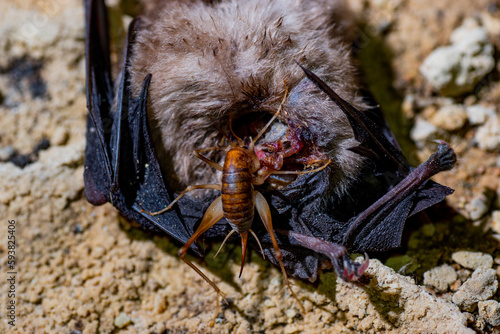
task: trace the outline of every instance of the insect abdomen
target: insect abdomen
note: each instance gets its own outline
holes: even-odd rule
[[[254,200],[252,178],[249,168],[249,160],[248,155],[244,150],[237,148],[233,148],[227,154],[224,164],[222,180],[222,187],[221,191],[223,212],[226,219],[234,229],[240,233],[247,232],[250,228],[253,221],[254,213]]]

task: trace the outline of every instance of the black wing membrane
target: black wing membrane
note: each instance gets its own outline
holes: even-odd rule
[[[113,180],[113,174],[110,161],[108,139],[110,130],[107,120],[111,120],[110,114],[113,97],[109,51],[107,11],[105,6],[98,2],[92,1],[86,1],[86,52],[87,104],[89,112],[87,118],[87,143],[85,155],[85,169],[84,173],[85,183],[85,194],[89,202],[95,205],[101,205],[108,201]]]
[[[429,180],[429,178],[437,173],[451,169],[456,161],[456,157],[451,147],[446,142],[440,142],[437,153],[431,156],[428,161],[422,164],[414,170],[410,171],[409,165],[399,148],[395,147],[376,124],[366,115],[359,111],[339,96],[325,83],[311,72],[301,66],[307,77],[329,96],[332,101],[343,111],[350,123],[356,139],[360,144],[350,150],[372,158],[376,163],[374,173],[379,174],[392,175],[393,180],[404,177],[397,185],[387,184],[389,191],[359,215],[349,220],[347,229],[343,239],[342,244],[350,249],[357,251],[384,251],[400,246],[402,232],[407,218],[441,201],[454,190]]]
[[[160,230],[184,243],[188,240],[193,231],[193,227],[199,219],[199,215],[180,215],[178,211],[173,210],[154,217],[148,213],[163,209],[172,201],[172,195],[166,188],[150,135],[146,109],[148,88],[151,78],[150,74],[145,77],[140,95],[135,98],[130,96],[128,65],[131,54],[131,47],[140,24],[139,20],[133,20],[129,27],[125,56],[118,94],[114,103],[113,89],[109,51],[108,27],[107,14],[103,1],[86,0],[87,39],[86,44],[87,85],[88,114],[84,177],[85,183],[85,194],[90,203],[99,205],[110,202],[126,217],[137,222],[147,229]],[[183,202],[189,207],[196,207],[200,211],[199,205],[192,203],[188,199]],[[200,252],[194,244],[193,250]],[[112,111],[115,104],[116,110]]]
[[[281,213],[280,219],[286,218],[279,226],[288,226],[287,231],[281,233],[287,238],[283,247],[284,258],[289,260],[286,264],[294,276],[313,280],[321,260],[317,253],[327,256],[341,278],[348,280],[357,279],[367,267],[367,261],[363,264],[352,263],[346,255],[346,251],[363,252],[371,251],[380,252],[400,247],[402,235],[407,218],[441,201],[454,191],[428,179],[435,174],[452,168],[456,161],[456,156],[452,148],[443,141],[439,142],[438,149],[427,161],[414,169],[410,168],[399,147],[393,144],[397,142],[389,128],[383,128],[385,122],[377,122],[367,114],[361,112],[340,97],[325,83],[313,73],[301,66],[307,77],[333,101],[348,118],[359,145],[350,149],[354,152],[370,158],[371,162],[370,166],[350,189],[348,195],[327,205],[321,204],[329,187],[328,169],[316,174],[299,178],[296,182],[273,197],[272,201],[273,207]],[[315,252],[312,253],[295,248],[302,247]],[[301,253],[301,257],[293,256]]]

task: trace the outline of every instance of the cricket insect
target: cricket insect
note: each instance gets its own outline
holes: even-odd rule
[[[304,312],[302,304],[293,291],[282,260],[282,255],[273,228],[270,208],[264,196],[253,187],[261,185],[273,174],[289,174],[299,175],[318,172],[327,167],[331,160],[326,161],[321,167],[305,171],[291,171],[271,170],[267,168],[262,168],[254,149],[257,141],[266,131],[280,113],[287,96],[287,91],[285,91],[283,101],[275,114],[248,145],[233,132],[230,119],[230,131],[237,141],[230,141],[230,145],[226,149],[226,154],[223,166],[202,156],[200,152],[218,149],[219,147],[199,150],[195,150],[193,154],[216,170],[222,172],[222,184],[215,184],[193,185],[189,186],[174,199],[165,209],[150,214],[154,216],[161,214],[171,209],[187,192],[198,189],[206,189],[219,190],[221,194],[209,207],[203,217],[199,226],[188,241],[180,248],[178,253],[182,260],[186,263],[214,288],[216,292],[224,298],[224,295],[215,283],[211,280],[185,256],[190,246],[205,232],[224,217],[232,229],[225,238],[215,256],[219,253],[225,243],[234,232],[239,233],[241,238],[242,252],[242,262],[239,276],[241,276],[244,265],[249,233],[256,239],[265,260],[264,252],[257,236],[251,228],[254,218],[254,213],[256,209],[271,239],[275,257],[279,264],[286,284]],[[226,139],[230,140],[229,136],[224,133]],[[280,182],[284,181],[274,180]]]
[[[202,234],[209,240],[228,240],[227,230],[240,234],[243,254],[242,269],[249,235],[254,234],[266,260],[280,267],[289,288],[288,276],[314,282],[321,270],[333,267],[341,279],[352,281],[362,276],[369,262],[354,263],[348,253],[384,252],[400,247],[405,226],[410,217],[443,200],[454,191],[429,179],[434,175],[454,167],[456,156],[451,146],[439,140],[436,152],[416,168],[410,166],[375,102],[366,97],[356,77],[356,69],[351,59],[351,41],[347,35],[354,29],[342,8],[345,1],[299,1],[277,0],[166,1],[130,22],[119,80],[113,83],[106,7],[103,0],[86,0],[86,54],[88,111],[84,176],[86,197],[94,206],[110,202],[124,216],[140,224],[144,229],[168,235],[183,244],[178,254],[222,296],[221,289],[184,256],[188,250],[199,256],[204,255],[195,242]],[[219,190],[222,195],[212,202],[212,196],[182,196],[193,189]],[[226,155],[222,166],[201,154],[219,148]],[[230,143],[226,148],[215,147],[221,131]],[[232,140],[217,126],[228,119]],[[255,208],[264,224],[252,226]],[[191,154],[207,163],[196,167]],[[216,174],[221,172],[223,182],[216,181]],[[174,194],[191,184],[176,198]],[[251,118],[264,115],[260,122]],[[226,220],[228,225],[215,223]]]

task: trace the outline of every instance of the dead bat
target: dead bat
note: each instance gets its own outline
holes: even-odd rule
[[[85,196],[95,206],[109,201],[125,216],[149,230],[161,231],[185,244],[197,229],[205,212],[217,195],[208,191],[181,198],[173,208],[158,215],[149,214],[167,208],[180,190],[189,185],[218,183],[219,174],[190,155],[194,151],[219,146],[232,119],[235,135],[246,140],[254,139],[279,107],[284,90],[289,92],[281,113],[255,145],[254,151],[262,170],[289,171],[313,168],[326,159],[332,162],[322,171],[264,183],[259,190],[269,205],[284,268],[293,277],[315,281],[319,270],[330,262],[341,278],[352,281],[362,274],[368,263],[354,263],[347,257],[347,252],[380,252],[400,247],[402,232],[409,217],[443,200],[453,190],[429,180],[432,175],[452,168],[457,158],[449,144],[440,141],[437,152],[415,169],[410,168],[379,109],[369,105],[361,95],[349,47],[349,17],[342,1],[229,1],[169,1],[131,22],[121,73],[115,85],[112,80],[107,15],[103,0],[86,0],[86,47],[88,116],[85,161]],[[261,223],[251,227],[260,240],[267,259],[278,266],[271,238]],[[222,240],[231,228],[224,217],[202,234],[208,239]],[[208,157],[219,164],[224,157],[214,151]],[[191,251],[201,256],[201,250],[192,242]]]

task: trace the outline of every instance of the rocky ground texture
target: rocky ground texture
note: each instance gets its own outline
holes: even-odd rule
[[[355,48],[366,82],[380,104],[412,164],[416,165],[427,158],[435,148],[434,139],[445,139],[453,145],[460,159],[455,170],[435,176],[435,180],[456,190],[446,204],[433,209],[411,227],[403,249],[370,261],[366,275],[357,283],[344,283],[331,272],[322,272],[318,286],[295,281],[294,288],[308,312],[303,314],[287,290],[278,295],[283,283],[281,273],[254,255],[239,280],[239,248],[234,245],[234,252],[224,252],[217,261],[208,256],[201,266],[213,276],[232,302],[213,322],[217,299],[206,283],[177,257],[178,245],[164,237],[145,233],[123,218],[109,205],[94,208],[83,197],[83,159],[86,115],[84,53],[84,13],[81,1],[4,0],[0,4],[0,191],[0,251],[2,274],[0,332],[39,333],[207,333],[301,333],[457,333],[496,332],[500,327],[500,296],[497,288],[500,271],[500,82],[498,56],[500,45],[500,4],[492,0],[460,1],[350,0],[358,22],[358,41]],[[7,268],[9,225],[16,227],[15,298],[8,297]],[[9,325],[6,310],[11,299],[16,301],[16,326]],[[109,1],[116,21],[125,20],[118,1]]]

